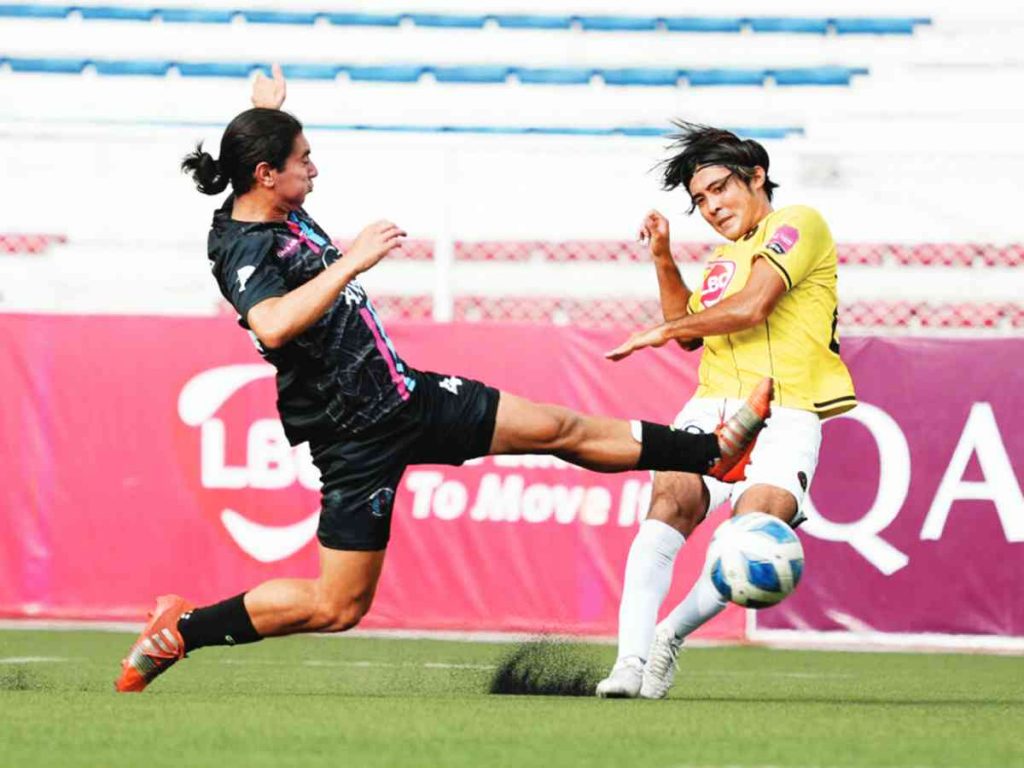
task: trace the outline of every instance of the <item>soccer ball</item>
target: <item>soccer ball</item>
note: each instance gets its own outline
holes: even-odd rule
[[[789,526],[777,518],[760,511],[734,517],[720,525],[710,542],[706,567],[716,588],[723,597],[739,605],[751,608],[762,608],[778,603],[793,591],[801,579],[804,563],[804,554],[800,540]]]

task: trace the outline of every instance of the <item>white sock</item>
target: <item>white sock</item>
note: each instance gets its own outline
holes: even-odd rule
[[[684,638],[718,614],[726,607],[727,603],[715,587],[708,573],[702,573],[688,595],[658,626],[669,626],[678,638]]]
[[[625,570],[622,600],[620,604],[618,659],[622,660],[631,656],[646,659],[652,642],[659,609],[670,588],[675,557],[684,543],[684,536],[672,526],[657,520],[649,519],[642,522],[631,546]]]

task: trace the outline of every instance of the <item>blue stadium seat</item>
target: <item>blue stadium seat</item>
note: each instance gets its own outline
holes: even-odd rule
[[[300,63],[298,64],[286,64],[282,65],[282,71],[285,77],[289,79],[320,80],[334,80],[342,69],[341,65],[331,64]]]
[[[178,8],[157,8],[156,13],[164,22],[179,23],[229,23],[237,12],[232,10],[224,9],[200,9]]]
[[[657,29],[659,19],[652,17],[612,16],[580,16],[579,21],[584,30],[595,31],[652,31]]]
[[[283,24],[302,25],[315,23],[319,14],[314,12],[301,12],[266,10],[244,10],[240,12],[247,22],[262,24]]]
[[[817,85],[824,86],[849,85],[854,75],[868,74],[868,70],[863,68],[827,67],[815,67],[772,70],[768,72],[779,86]]]
[[[453,83],[504,83],[512,70],[507,66],[452,66],[450,67],[434,67],[430,69],[438,82]]]
[[[516,75],[521,83],[534,84],[567,85],[580,85],[589,83],[591,78],[595,74],[594,70],[571,68],[513,68],[512,73]]]
[[[742,19],[738,18],[712,17],[666,17],[663,21],[667,30],[674,32],[702,32],[725,33],[737,33],[742,31],[743,25]]]
[[[39,18],[64,18],[71,11],[71,6],[59,5],[21,4],[2,4],[0,8],[0,17]]]
[[[447,28],[483,28],[488,16],[482,15],[429,14],[428,14],[415,13],[407,15],[416,26]]]
[[[340,68],[354,81],[373,81],[414,83],[418,81],[425,68],[417,65],[400,65],[388,66],[344,66]]]
[[[831,21],[837,34],[897,34],[908,35],[914,33],[917,24],[931,24],[930,19],[894,18],[836,18]]]
[[[153,18],[155,9],[126,6],[74,6],[81,14],[83,19],[96,20],[113,20],[148,21]]]
[[[627,68],[625,69],[613,69],[601,70],[600,73],[607,85],[634,86],[673,86],[677,85],[681,72],[677,69],[635,68]]]
[[[828,30],[828,20],[824,18],[782,17],[756,17],[748,20],[753,32],[778,33],[826,34]]]
[[[497,15],[493,17],[501,28],[515,29],[570,29],[574,18],[569,16],[522,15]]]
[[[93,61],[97,74],[119,76],[165,76],[171,65],[170,61],[150,60],[107,61],[101,60]]]
[[[332,24],[340,26],[370,26],[397,27],[400,23],[402,18],[400,14],[343,13],[335,13],[329,12],[322,15]]]
[[[759,86],[763,85],[767,72],[759,69],[689,69],[682,72],[691,86]]]
[[[173,62],[182,76],[199,77],[247,78],[258,65],[254,63],[238,62]]]
[[[21,58],[9,58],[7,61],[13,72],[34,73],[66,73],[79,74],[89,62],[85,59]]]

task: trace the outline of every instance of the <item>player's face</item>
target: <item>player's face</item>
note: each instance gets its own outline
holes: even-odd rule
[[[737,240],[760,222],[761,207],[755,190],[725,166],[707,166],[698,170],[691,179],[689,190],[691,198],[705,220],[722,236],[732,241]]]
[[[275,189],[280,198],[291,207],[297,207],[301,206],[305,198],[313,189],[313,179],[317,176],[318,172],[311,159],[309,142],[301,131],[295,139],[292,152],[287,159],[283,170],[276,173],[275,184]]]

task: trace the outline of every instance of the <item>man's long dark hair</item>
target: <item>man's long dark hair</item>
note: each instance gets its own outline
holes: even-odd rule
[[[303,128],[299,120],[287,112],[263,108],[254,108],[238,114],[226,128],[221,141],[219,159],[215,159],[202,149],[202,142],[198,143],[195,150],[181,161],[181,170],[192,177],[199,191],[210,196],[224,192],[229,182],[236,195],[244,194],[252,187],[256,165],[265,161],[281,172],[293,148],[295,139]]]
[[[754,175],[754,167],[763,167],[765,174],[764,190],[770,202],[777,184],[768,179],[769,157],[764,147],[755,140],[742,140],[732,132],[705,125],[681,121],[675,121],[678,132],[670,136],[673,142],[668,149],[674,154],[660,164],[663,176],[663,190],[670,191],[680,186],[689,191],[690,182],[697,171],[706,166],[719,165],[727,168],[749,185]],[[694,210],[695,206],[691,206],[690,213]]]

